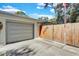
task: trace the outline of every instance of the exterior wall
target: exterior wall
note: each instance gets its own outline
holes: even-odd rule
[[[6,45],[6,22],[8,21],[17,22],[26,23],[30,23],[34,24],[34,38],[38,37],[39,36],[37,32],[37,28],[40,28],[37,26],[40,26],[36,24],[38,24],[36,20],[34,20],[26,18],[13,16],[2,14],[0,14],[0,20],[3,24],[3,28],[4,29],[0,30],[0,45]]]
[[[6,20],[0,18],[1,23],[2,21],[3,27],[1,31],[0,29],[0,45],[5,45],[6,43]]]
[[[34,36],[35,38],[39,37],[39,28],[40,24],[39,23],[35,23],[34,26]]]
[[[27,18],[15,16],[10,15],[0,14],[0,18],[5,19],[7,22],[9,20],[10,21],[15,21],[13,22],[19,21],[17,22],[22,22],[25,23],[23,22],[27,23],[25,22],[30,23],[34,23],[38,21],[25,17]],[[6,20],[6,19],[7,19],[7,20]]]

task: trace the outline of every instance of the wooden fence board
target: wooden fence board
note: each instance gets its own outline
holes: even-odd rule
[[[64,43],[64,25],[62,23],[61,28],[61,42]]]
[[[79,23],[67,23],[64,28],[64,24],[52,25],[43,25],[41,33],[41,37],[47,39],[52,40],[66,44],[73,45],[79,47]],[[66,33],[65,35],[63,34]]]
[[[75,36],[75,40],[74,38],[75,44],[75,46],[79,47],[79,23],[76,23],[75,26],[75,34],[74,32]]]
[[[41,37],[43,37],[47,39],[51,39],[52,41],[52,35],[53,37],[52,31],[53,33],[53,28],[52,27],[54,26],[50,25],[50,26],[47,25],[42,27]]]
[[[72,45],[73,44],[72,35],[72,30],[71,32],[72,28],[71,30],[71,24],[66,24],[66,27],[64,28],[66,33],[65,37],[66,35],[66,44]]]
[[[61,42],[61,26],[59,25],[55,25],[54,28],[54,37],[55,41],[60,42]]]

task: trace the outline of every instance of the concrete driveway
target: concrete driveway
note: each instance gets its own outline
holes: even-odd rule
[[[6,46],[0,48],[0,55],[3,56],[3,55],[10,56],[78,56],[79,54],[79,48],[72,47],[59,43],[55,42],[51,41],[53,42],[45,40],[44,40],[41,38],[36,38],[36,39],[25,41],[20,42],[6,45]]]

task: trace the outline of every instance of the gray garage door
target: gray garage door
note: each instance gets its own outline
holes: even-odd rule
[[[22,23],[14,22],[7,22],[7,29],[6,33],[7,31],[6,35],[7,33],[7,38],[6,43],[9,43],[16,42],[29,39],[33,39],[34,35],[34,31],[32,30],[34,30],[33,26],[34,28],[33,24]]]

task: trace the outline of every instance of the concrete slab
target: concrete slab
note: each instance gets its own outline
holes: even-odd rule
[[[69,51],[73,53],[79,54],[79,48],[74,47],[66,45],[62,48],[65,50]]]
[[[0,54],[2,55],[6,53],[7,55],[14,56],[75,56],[79,55],[77,52],[79,52],[78,48],[76,53],[76,51],[74,53],[74,50],[76,50],[77,49],[75,48],[74,48],[64,45],[61,44],[53,41],[54,42],[48,41],[44,41],[40,38],[37,38],[33,40],[24,41],[12,44],[10,44],[0,48]],[[73,50],[71,50],[71,49],[75,49]],[[68,49],[69,49],[70,49],[69,51]],[[39,39],[40,39],[40,40],[39,41]]]
[[[47,39],[39,38],[35,40],[40,40],[41,41],[49,44],[57,47],[62,48],[66,45],[55,41],[54,41]]]
[[[63,50],[66,50],[68,53],[68,51],[73,53],[77,55],[79,55],[79,48],[71,46],[69,46],[65,44],[53,41],[47,39],[39,38],[39,40],[45,43],[52,45],[59,48]],[[40,39],[41,39],[42,40],[40,40]]]

